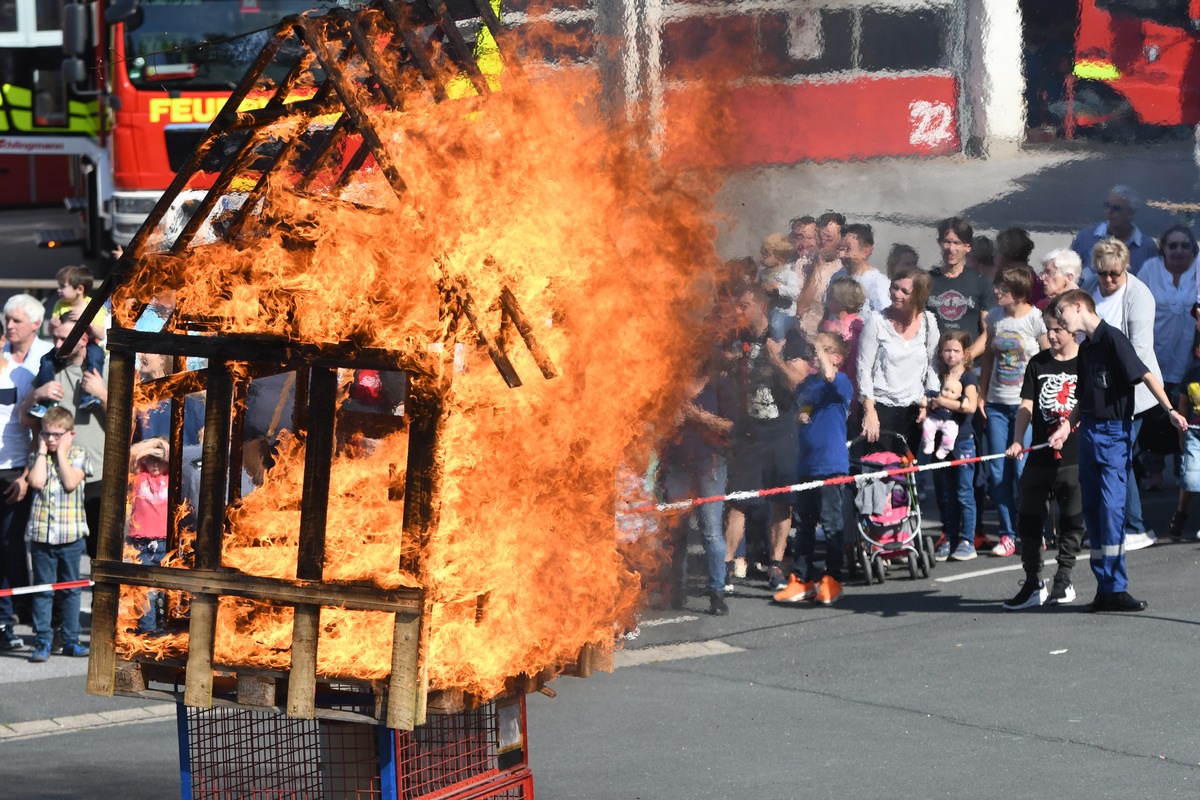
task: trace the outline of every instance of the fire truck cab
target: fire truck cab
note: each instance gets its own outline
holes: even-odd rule
[[[1082,126],[1108,126],[1123,132],[1142,126],[1193,126],[1200,122],[1200,0],[1081,0],[1073,76],[1075,81],[1074,122]]]

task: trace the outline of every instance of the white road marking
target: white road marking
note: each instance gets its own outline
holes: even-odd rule
[[[615,654],[615,667],[618,668],[716,655],[744,652],[744,649],[727,644],[719,640],[709,640],[648,647],[632,650],[618,650]]]
[[[640,620],[638,626],[641,628],[695,621],[700,618],[691,614],[678,617],[647,620]]]
[[[1023,564],[1018,563],[1000,567],[992,568],[964,573],[943,577],[934,578],[934,582],[939,583],[946,583],[964,580],[972,578],[1013,571],[1018,571],[1023,569]],[[1050,566],[1058,564],[1055,559],[1048,559],[1043,562],[1043,566]]]

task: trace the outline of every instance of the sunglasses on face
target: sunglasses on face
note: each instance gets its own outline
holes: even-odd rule
[[[1120,204],[1105,203],[1104,206],[1106,210],[1114,212],[1120,212],[1126,209],[1124,206]]]
[[[1124,270],[1112,271],[1103,271],[1097,270],[1097,274],[1099,278],[1107,278],[1114,279],[1124,274]]]
[[[1191,247],[1190,242],[1184,241],[1176,241],[1172,242],[1167,242],[1164,246],[1167,250],[1190,249]]]

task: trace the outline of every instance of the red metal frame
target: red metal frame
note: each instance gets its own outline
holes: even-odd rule
[[[429,722],[410,731],[390,731],[366,723],[295,719],[280,714],[233,708],[196,709],[180,707],[181,774],[184,800],[296,800],[319,797],[346,800],[534,800],[533,777],[528,765],[525,697],[518,695],[454,714],[429,716]],[[380,735],[394,750],[394,781],[389,773],[393,766],[380,752]]]

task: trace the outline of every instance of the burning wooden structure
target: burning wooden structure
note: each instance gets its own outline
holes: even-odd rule
[[[440,602],[473,604],[478,618],[491,612],[487,593],[447,600],[431,595],[424,584],[423,545],[439,536],[440,492],[448,396],[462,350],[485,354],[510,388],[521,384],[513,352],[536,365],[538,381],[555,378],[556,366],[516,293],[504,285],[481,302],[449,253],[411,269],[425,286],[423,331],[439,331],[438,337],[413,335],[384,347],[362,321],[322,326],[309,319],[305,291],[253,298],[238,306],[238,290],[218,285],[214,301],[190,302],[191,282],[209,281],[178,267],[206,252],[218,252],[215,283],[249,269],[237,259],[258,249],[269,250],[296,287],[304,282],[305,265],[320,257],[314,216],[334,205],[393,225],[378,212],[409,189],[388,143],[402,132],[407,99],[419,93],[441,103],[464,97],[462,115],[479,113],[496,80],[480,67],[481,43],[466,38],[459,24],[469,22],[501,44],[506,32],[487,0],[447,4],[438,0],[380,0],[364,8],[288,19],[277,29],[92,302],[92,314],[111,295],[115,322],[108,339],[110,358],[103,508],[94,578],[89,693],[175,698],[193,709],[220,706],[281,710],[293,718],[377,721],[404,731],[423,724],[428,713],[459,711],[487,698],[448,685],[431,694],[428,670],[431,614]],[[279,421],[303,457],[300,501],[285,508],[297,527],[294,573],[265,575],[227,563],[231,512],[247,503],[242,488],[247,397],[252,382],[285,374],[295,396],[292,418]],[[402,529],[380,533],[400,554],[394,575],[382,586],[363,575],[330,579],[330,565],[347,554],[330,552],[331,462],[343,457],[348,440],[401,441],[388,455],[381,489],[389,503],[402,505]],[[134,409],[169,400],[171,418],[168,550],[179,554],[160,567],[123,561]],[[345,676],[337,665],[319,669],[318,643],[332,610],[388,615],[392,644],[385,672],[366,679]],[[287,667],[224,663],[214,643],[218,618],[227,602],[236,609],[270,609],[292,617],[290,642],[280,646]],[[145,589],[164,590],[187,605],[161,633],[177,645],[152,652],[121,645],[120,605]],[[363,414],[342,405],[347,370],[402,371],[406,384],[402,413]],[[194,529],[184,521],[185,399],[202,394],[204,411],[199,490]],[[585,642],[575,665],[558,665],[580,675],[609,665],[609,644]],[[168,377],[137,384],[138,353],[163,354],[176,368]],[[554,671],[509,679],[508,692],[536,691]],[[518,75],[521,67],[510,56],[502,63],[507,75]],[[68,353],[82,332],[82,324],[62,349]],[[143,324],[154,313],[161,317],[152,330]],[[285,208],[277,200],[286,194],[296,204]],[[437,220],[407,218],[414,227]]]

